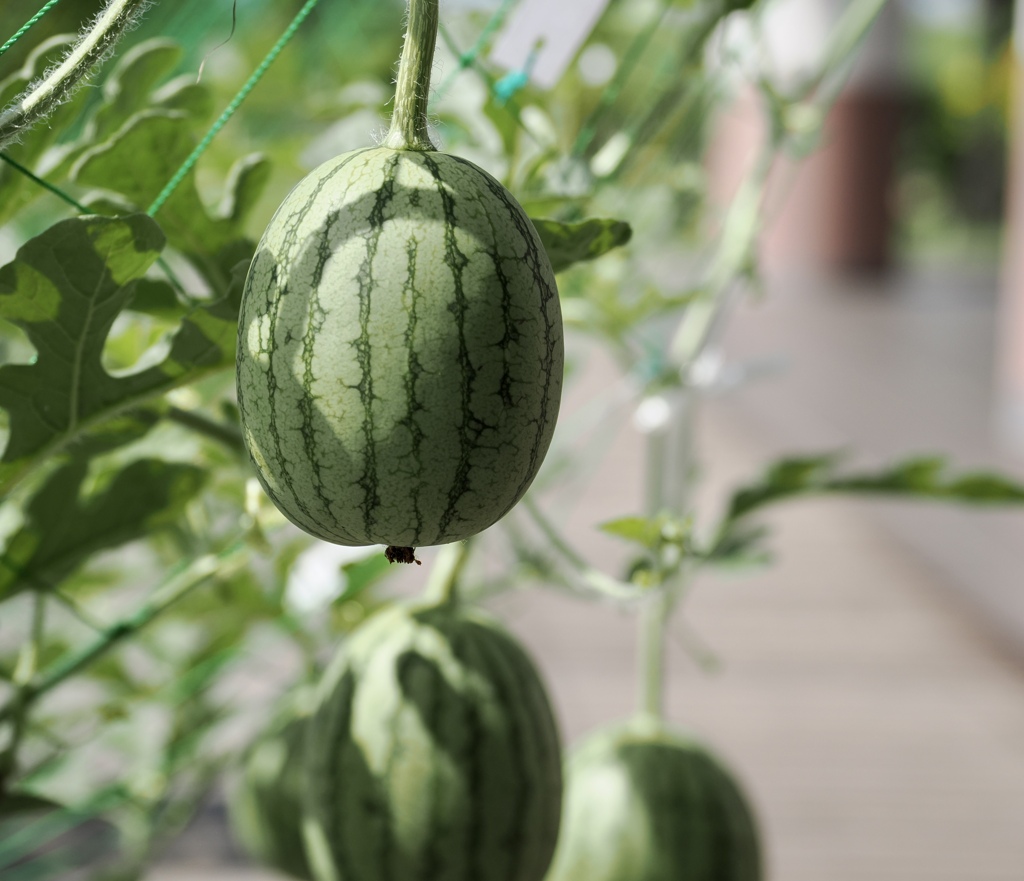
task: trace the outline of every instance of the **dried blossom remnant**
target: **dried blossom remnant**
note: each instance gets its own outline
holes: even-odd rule
[[[389,563],[400,563],[421,565],[421,561],[415,557],[415,549],[411,547],[404,547],[388,546],[385,551],[385,555]]]

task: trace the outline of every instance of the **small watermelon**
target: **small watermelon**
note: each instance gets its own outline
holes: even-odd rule
[[[542,682],[524,650],[493,620],[458,604],[433,606],[395,606],[371,618],[353,636],[330,665],[318,689],[317,708],[309,724],[306,752],[306,814],[304,825],[308,855],[317,881],[541,881],[549,865],[558,832],[562,786],[560,749],[556,725]]]
[[[639,720],[594,734],[574,752],[567,763],[565,807],[558,847],[547,881],[759,881],[762,877],[761,851],[754,816],[739,787],[720,761],[700,742],[648,720]]]
[[[231,789],[228,801],[228,814],[234,836],[246,852],[259,862],[292,877],[308,881],[313,877],[306,858],[302,835],[301,816],[304,781],[303,772],[303,749],[312,694],[307,687],[292,695],[275,714],[268,728],[253,741],[243,757],[241,769]]]
[[[541,465],[554,430],[562,388],[563,340],[559,301],[551,264],[535,227],[511,193],[492,176],[468,160],[437,151],[429,138],[426,113],[438,15],[438,0],[413,0],[396,90],[392,126],[384,145],[345,153],[317,167],[292,190],[272,218],[256,250],[243,290],[237,353],[237,389],[244,438],[261,483],[282,512],[297,525],[321,539],[345,545],[388,544],[390,561],[413,562],[413,547],[465,540],[496,522],[523,496]]]

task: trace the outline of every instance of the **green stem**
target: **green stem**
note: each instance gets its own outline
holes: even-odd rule
[[[221,574],[230,566],[237,563],[248,549],[244,541],[240,541],[218,554],[208,554],[196,559],[166,580],[135,613],[107,628],[90,643],[78,651],[70,652],[45,671],[37,681],[25,684],[25,692],[20,705],[26,707],[66,680],[90,665],[124,640],[132,636],[194,590]],[[0,709],[0,721],[4,721],[18,710],[14,701]]]
[[[685,513],[692,505],[692,476],[694,472],[694,410],[695,390],[687,387],[670,401],[671,411],[667,424],[649,433],[646,442],[646,507],[649,515],[654,516],[666,509]],[[687,584],[687,578],[668,565],[659,550],[654,560],[659,584],[658,592],[641,608],[638,620],[639,711],[642,715],[658,720],[663,718],[664,699],[665,632],[673,611]]]
[[[663,20],[672,6],[671,2],[663,2],[661,7],[645,28],[640,32],[627,49],[610,83],[606,85],[596,106],[584,122],[571,149],[571,156],[578,157],[584,155],[597,133],[599,122],[617,99],[636,66],[643,57],[646,49],[651,40],[661,28]]]
[[[620,600],[636,600],[639,591],[631,585],[620,581],[591,566],[567,541],[541,511],[531,497],[527,496],[521,503],[523,507],[551,545],[574,570],[587,588],[609,597]]]
[[[36,674],[44,636],[47,595],[40,589],[33,592],[32,614],[29,638],[22,646],[12,678],[15,693],[10,702],[11,712],[11,732],[9,740],[0,758],[0,797],[2,797],[5,781],[17,764],[18,753],[27,725],[29,707],[31,700],[31,682]]]
[[[410,0],[407,29],[399,69],[391,127],[384,142],[385,147],[401,150],[432,151],[437,150],[429,137],[427,116],[432,66],[438,29],[439,7],[438,0]]]
[[[12,679],[15,685],[20,688],[27,687],[37,670],[38,662],[45,624],[45,618],[46,594],[38,589],[33,592],[33,606],[30,639],[23,645]]]
[[[229,425],[217,422],[198,412],[171,406],[167,413],[167,418],[197,433],[223,444],[233,452],[243,456],[247,456],[247,450],[241,433]]]
[[[664,714],[664,694],[665,634],[670,607],[668,592],[661,591],[642,606],[639,616],[639,648],[638,653],[639,671],[639,710],[641,715],[661,721]]]
[[[425,591],[425,595],[429,601],[439,604],[457,603],[459,579],[470,554],[470,540],[443,545],[434,563]]]
[[[59,105],[67,100],[135,22],[140,11],[150,0],[110,0],[90,27],[62,61],[41,79],[33,83],[12,102],[6,111],[0,113],[0,150],[17,140],[24,131],[43,120]]]

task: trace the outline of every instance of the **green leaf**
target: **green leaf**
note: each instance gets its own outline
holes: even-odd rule
[[[69,575],[91,555],[143,537],[174,522],[203,484],[205,472],[195,466],[152,459],[137,460],[113,475],[107,484],[82,497],[82,488],[88,472],[89,460],[80,458],[56,469],[26,505],[24,525],[10,538],[0,562],[0,602],[25,589],[50,589]]]
[[[345,564],[341,567],[346,579],[346,584],[343,594],[334,602],[336,604],[354,599],[368,589],[385,578],[391,570],[391,565],[383,554],[375,553],[370,556],[360,560]]]
[[[25,793],[15,791],[0,794],[0,819],[11,817],[18,815],[42,812],[62,808],[59,804],[51,800]]]
[[[49,881],[67,877],[72,869],[90,865],[102,857],[109,857],[114,853],[118,838],[115,827],[97,813],[54,805],[50,807],[43,806],[26,812],[7,815],[0,813],[0,876],[6,881]]]
[[[762,481],[741,489],[734,494],[728,510],[726,521],[736,520],[767,504],[802,494],[819,493],[871,494],[898,497],[929,498],[961,503],[986,504],[1024,504],[1024,485],[996,473],[978,472],[952,477],[946,475],[947,466],[943,459],[935,457],[917,457],[905,460],[876,472],[842,475],[836,474],[840,461],[836,453],[798,458],[787,458],[771,466]]]
[[[226,293],[231,283],[231,271],[234,265],[251,259],[254,247],[245,237],[244,226],[269,177],[270,165],[263,157],[252,155],[239,160],[230,171],[219,209],[214,212],[207,209],[196,191],[193,173],[183,180],[160,210],[158,217],[170,245],[190,258],[215,291]],[[138,210],[146,210],[174,175],[195,145],[184,113],[174,111],[148,110],[134,115],[107,141],[83,153],[72,170],[72,178],[81,185],[100,188],[120,194]]]
[[[628,223],[612,219],[594,218],[575,223],[563,223],[555,220],[530,218],[540,236],[555,272],[561,272],[577,263],[595,259],[615,248],[626,244],[632,236],[632,229]]]
[[[115,66],[103,84],[103,103],[97,110],[90,121],[90,133],[95,141],[107,137],[135,113],[148,105],[150,94],[178,63],[182,55],[182,48],[172,40],[164,38],[154,38],[140,43],[121,54]]]
[[[737,568],[746,568],[765,565],[771,562],[771,554],[762,546],[768,534],[767,528],[734,521],[716,542],[713,548],[705,559],[716,565]]]
[[[81,217],[59,222],[23,246],[14,261],[0,269],[0,316],[23,328],[38,354],[33,364],[0,366],[0,406],[9,412],[10,434],[0,465],[0,498],[7,493],[29,470],[102,422],[136,407],[156,396],[233,363],[240,278],[231,281],[232,296],[191,312],[176,332],[166,360],[137,373],[113,377],[104,370],[101,361],[103,346],[115,319],[132,298],[135,284],[159,254],[164,238],[153,220],[141,214],[123,218]]]
[[[636,516],[621,518],[601,524],[598,528],[607,533],[641,545],[649,550],[656,550],[665,545],[683,546],[691,530],[690,520],[681,519],[667,512],[661,512],[654,519]]]
[[[661,538],[661,525],[658,521],[642,517],[626,517],[600,524],[599,528],[607,533],[641,545],[646,548],[653,548]]]
[[[153,105],[171,111],[177,110],[197,119],[203,119],[209,116],[213,108],[213,101],[210,91],[203,85],[196,83],[191,75],[184,75],[169,82],[152,94]]]

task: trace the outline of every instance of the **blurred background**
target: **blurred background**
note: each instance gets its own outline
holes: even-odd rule
[[[911,454],[939,455],[961,470],[994,469],[1024,481],[1024,147],[1012,0],[889,0],[858,52],[824,121],[815,102],[794,100],[780,111],[791,137],[768,176],[758,247],[730,310],[701,362],[709,373],[696,416],[696,504],[718,512],[730,492],[779,456],[845,450],[852,466],[875,467]],[[746,784],[761,818],[775,881],[1021,881],[1024,860],[1024,510],[828,497],[792,502],[770,514],[772,564],[701,575],[670,643],[669,716],[715,743]],[[624,548],[595,525],[644,509],[644,447],[651,428],[628,394],[630,377],[607,326],[617,292],[637,280],[677,295],[704,271],[773,125],[765,94],[797,94],[817,73],[848,0],[769,0],[716,19],[693,55],[702,4],[648,0],[564,0],[560,3],[441,0],[444,32],[434,76],[436,129],[443,145],[502,176],[534,216],[615,216],[633,223],[632,262],[613,257],[561,283],[570,320],[593,295],[602,321],[576,320],[561,450],[592,434],[581,480],[539,486],[541,503],[593,566],[616,572],[629,563]],[[235,159],[256,149],[272,159],[273,175],[254,215],[254,237],[287,190],[319,161],[369,142],[384,129],[403,12],[400,0],[324,0],[204,156],[196,182],[213,192]],[[549,680],[567,740],[629,713],[634,705],[634,622],[621,608],[538,587],[524,575],[525,590],[508,590],[488,600],[530,647]],[[234,28],[229,0],[155,2],[127,44],[165,36],[184,48],[173,72],[194,77],[201,63],[213,110],[223,108],[302,5],[296,0],[238,0]],[[219,789],[160,857],[153,879],[263,878],[231,840]],[[48,36],[77,30],[102,3],[67,0],[0,59],[3,80]],[[346,555],[307,551],[298,615],[330,596]],[[52,202],[29,202],[0,232],[0,264],[55,217]],[[6,38],[38,9],[39,0],[4,0],[0,36]],[[422,573],[402,571],[375,588],[384,599],[418,590]],[[652,346],[679,317],[654,313],[638,335]]]

